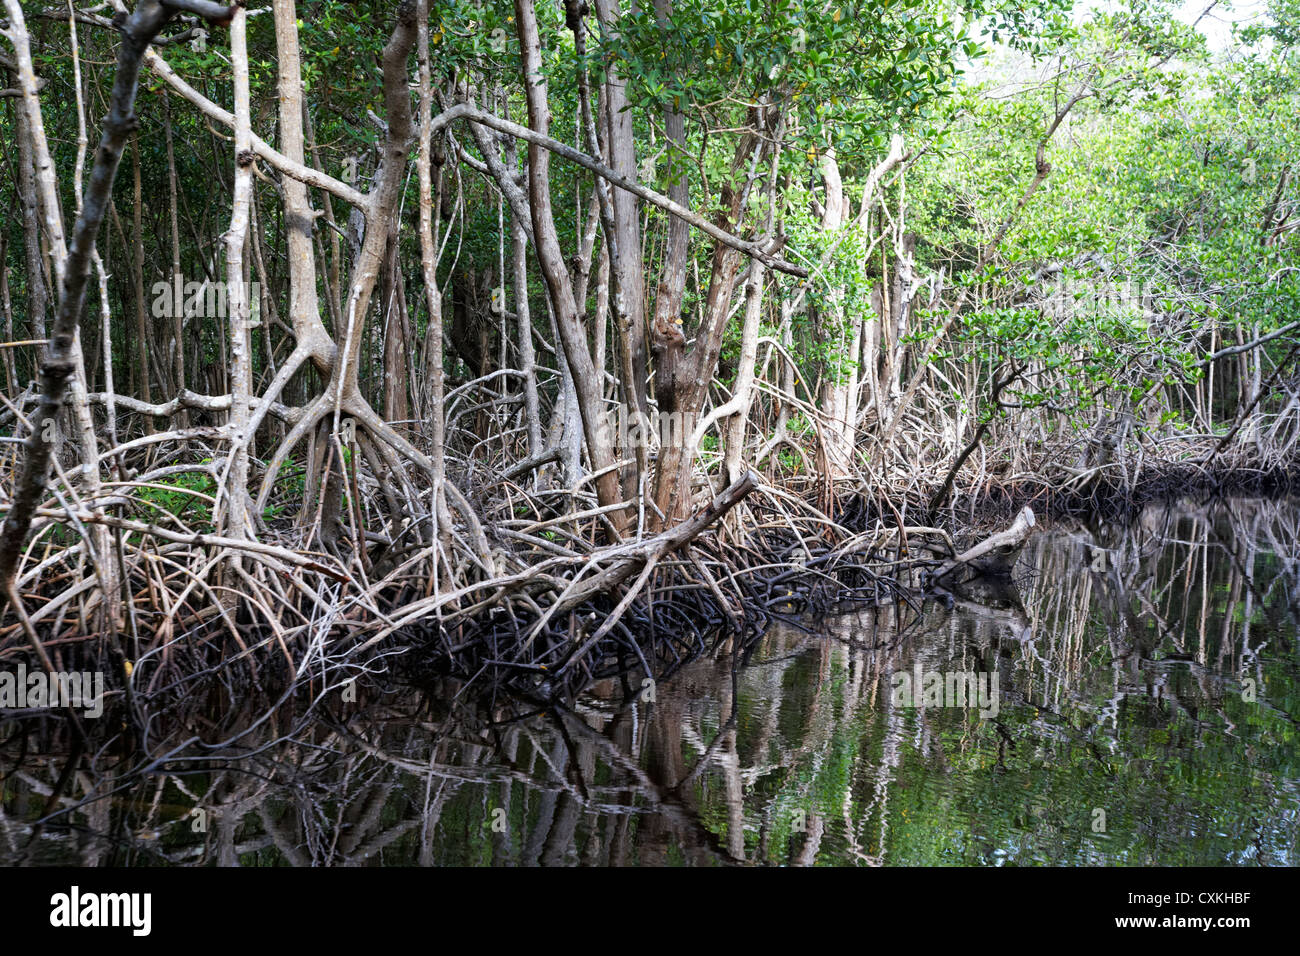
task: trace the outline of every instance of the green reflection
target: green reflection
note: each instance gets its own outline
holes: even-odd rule
[[[1030,541],[1012,586],[984,586],[930,600],[918,612],[901,606],[818,621],[813,631],[775,627],[738,672],[725,652],[689,665],[648,700],[625,704],[618,681],[596,686],[575,711],[485,727],[481,721],[430,719],[418,702],[402,699],[389,710],[242,761],[194,773],[133,782],[119,792],[111,773],[82,775],[68,796],[73,824],[31,837],[62,757],[30,758],[3,780],[0,856],[4,861],[274,865],[758,865],[1294,864],[1300,794],[1297,787],[1297,618],[1300,601],[1300,511],[1293,502],[1241,501],[1150,508],[1129,526],[1054,526]],[[904,706],[891,695],[891,674],[997,675],[997,715],[985,720],[970,706]],[[194,807],[211,809],[205,830],[194,827]]]

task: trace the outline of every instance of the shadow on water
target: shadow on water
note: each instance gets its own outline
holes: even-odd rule
[[[1294,501],[1235,500],[1150,507],[1130,526],[1057,524],[1030,541],[1011,584],[937,595],[917,611],[902,605],[772,629],[740,669],[727,650],[694,662],[660,687],[613,680],[596,686],[572,709],[489,723],[457,713],[433,715],[430,700],[409,695],[302,739],[234,760],[177,766],[123,786],[110,771],[82,772],[60,789],[65,756],[0,753],[0,862],[112,864],[374,865],[729,864],[1293,864],[1300,817],[1299,680],[1300,510]],[[962,701],[961,674],[985,693]]]

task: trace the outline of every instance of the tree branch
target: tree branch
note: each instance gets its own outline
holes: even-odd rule
[[[15,486],[13,501],[0,534],[0,581],[11,594],[17,564],[47,478],[57,433],[57,417],[77,366],[77,335],[96,238],[111,197],[113,182],[128,138],[138,125],[134,112],[141,62],[150,42],[172,17],[172,11],[156,0],[140,0],[132,14],[123,22],[108,116],[61,276],[61,287],[57,313],[40,371],[40,405],[25,445],[24,461]],[[21,9],[15,0],[6,0],[13,28],[25,32]]]
[[[469,104],[461,103],[445,111],[432,121],[432,132],[436,132],[458,120],[466,120],[486,126],[544,148],[577,164],[625,190],[683,220],[726,246],[757,259],[769,268],[798,277],[808,277],[807,269],[787,262],[770,254],[757,243],[740,239],[665,196],[638,183],[628,180],[587,154],[538,132],[485,112]]]

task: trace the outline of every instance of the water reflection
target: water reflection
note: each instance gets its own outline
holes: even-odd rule
[[[491,726],[457,716],[431,718],[425,702],[413,699],[263,754],[119,785],[110,772],[80,774],[56,804],[78,808],[37,829],[65,760],[26,757],[3,780],[0,861],[29,863],[313,865],[980,864],[1294,864],[1300,803],[1296,640],[1300,615],[1300,512],[1293,502],[1234,501],[1154,507],[1129,526],[1058,525],[1035,537],[1021,559],[1014,586],[972,588],[939,596],[917,610],[903,605],[772,630],[741,669],[726,650],[688,666],[663,687],[616,680],[598,686],[574,709]],[[918,693],[910,707],[896,693],[900,674],[996,678],[996,717]]]

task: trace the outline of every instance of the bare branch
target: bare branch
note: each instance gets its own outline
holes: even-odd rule
[[[807,269],[787,262],[774,256],[760,244],[738,238],[658,192],[623,177],[607,166],[581,151],[528,128],[495,116],[463,102],[445,111],[432,121],[432,132],[436,132],[454,122],[463,119],[486,126],[544,148],[577,164],[625,190],[683,220],[726,246],[757,259],[769,268],[798,277],[808,277]]]

